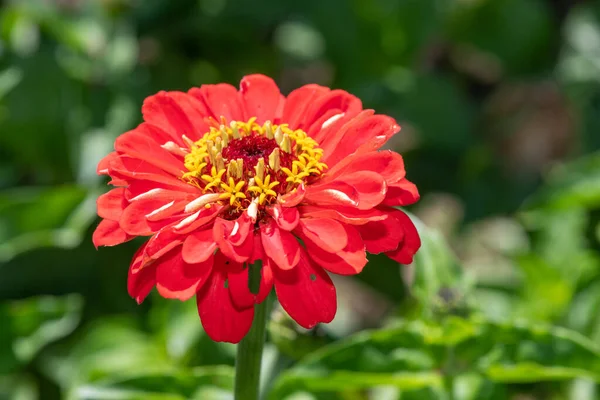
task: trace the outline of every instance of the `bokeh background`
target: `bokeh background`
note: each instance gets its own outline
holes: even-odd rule
[[[97,223],[94,199],[108,188],[94,172],[97,161],[111,150],[115,137],[139,123],[142,99],[160,90],[183,90],[206,83],[237,82],[245,74],[259,72],[273,76],[285,93],[300,85],[313,82],[350,91],[361,98],[365,106],[395,117],[404,128],[388,145],[404,154],[409,178],[419,186],[423,199],[410,210],[421,231],[424,246],[412,266],[401,266],[377,256],[359,277],[337,280],[340,307],[334,323],[309,331],[300,330],[276,307],[265,355],[263,384],[273,400],[550,399],[588,400],[600,398],[600,141],[600,1],[547,0],[0,0],[0,399],[208,399],[230,399],[235,346],[212,343],[201,330],[193,301],[182,303],[152,297],[140,307],[126,295],[127,263],[140,242],[95,250],[90,235]]]

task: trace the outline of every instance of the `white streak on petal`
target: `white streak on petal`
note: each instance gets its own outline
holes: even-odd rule
[[[145,199],[157,195],[166,190],[159,188],[154,188],[135,197],[130,200],[133,201]]]
[[[159,208],[146,215],[146,218],[150,218],[158,213],[167,209],[172,206],[175,202],[174,201],[170,201],[172,202],[166,204]]]
[[[236,234],[239,230],[240,226],[238,222],[236,221],[234,225],[234,227],[230,235],[231,236],[237,235]]]
[[[256,198],[250,205],[248,208],[247,212],[253,223],[255,223],[257,219],[258,205],[258,198]]]
[[[352,204],[356,204],[358,203],[351,198],[345,193],[341,191],[333,189],[327,189],[322,192],[326,192],[332,195],[332,197],[338,200],[340,200],[344,202],[348,202]]]
[[[339,119],[343,117],[346,114],[344,113],[339,113],[341,114],[337,114],[331,117],[322,124],[322,129],[324,129],[328,127]]]
[[[174,226],[174,228],[175,230],[180,229],[190,224],[196,220],[200,213],[200,211],[197,212],[187,217],[181,221],[181,222]]]
[[[188,153],[185,149],[183,149],[180,147],[175,143],[171,141],[169,141],[162,145],[161,146],[162,148],[168,151],[173,154],[185,157]]]
[[[219,193],[211,193],[209,194],[205,194],[199,197],[187,204],[185,208],[185,212],[194,212],[207,204],[217,201],[219,198]]]

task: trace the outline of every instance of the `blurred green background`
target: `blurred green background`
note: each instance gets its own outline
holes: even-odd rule
[[[94,172],[97,161],[111,150],[115,137],[139,123],[142,99],[160,90],[183,90],[206,83],[237,82],[245,74],[260,72],[273,76],[285,93],[307,82],[346,89],[363,99],[364,106],[395,117],[404,129],[388,145],[405,155],[409,179],[418,185],[423,199],[410,210],[422,231],[423,246],[412,266],[401,266],[377,256],[359,277],[336,279],[340,309],[334,323],[309,331],[300,330],[278,309],[274,310],[264,361],[264,385],[267,400],[557,399],[582,400],[600,399],[600,63],[600,1],[547,0],[0,0],[0,399],[231,399],[235,346],[212,343],[202,331],[193,302],[181,303],[152,297],[139,307],[125,292],[128,263],[139,242],[95,251],[90,238],[96,223],[95,198],[108,187]]]

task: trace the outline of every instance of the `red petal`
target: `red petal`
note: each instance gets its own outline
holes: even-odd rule
[[[181,92],[168,92],[162,91],[154,95],[146,98],[143,104],[142,111],[145,121],[161,129],[170,135],[172,141],[179,144],[183,144],[182,139],[182,135],[186,135],[192,139],[198,140],[208,129],[207,125],[203,122],[204,114],[207,118],[206,110],[203,104],[193,97]]]
[[[335,253],[345,248],[348,243],[348,238],[346,234],[346,231],[341,223],[332,219],[312,218],[301,219],[298,229],[299,234],[308,238],[315,244],[324,250],[331,253]]]
[[[316,99],[317,99],[330,91],[330,89],[325,87],[314,84],[310,84],[301,87],[291,92],[288,96],[285,102],[282,118],[282,120],[289,125],[291,129],[299,129],[309,125],[314,121],[306,121],[305,119],[308,108],[314,104]]]
[[[368,210],[380,204],[385,198],[387,190],[387,186],[382,176],[375,172],[365,170],[339,176],[335,180],[321,184],[312,185],[308,187],[306,199],[309,202],[321,205],[330,205],[353,206],[361,210]]]
[[[398,227],[398,222],[396,218],[391,215],[386,219],[381,221],[370,222],[364,225],[358,226],[357,228],[366,247],[366,249],[369,253],[376,254],[397,249],[399,244],[403,239],[404,235],[404,231]]]
[[[367,262],[365,246],[356,228],[348,225],[343,225],[345,230],[345,234],[348,238],[346,247],[340,251],[332,253],[326,251],[307,237],[303,237],[308,253],[312,259],[322,267],[333,273],[341,275],[354,275],[361,272]]]
[[[119,156],[116,152],[112,152],[108,154],[108,155],[101,159],[97,166],[97,174],[100,175],[108,175],[109,173],[109,166],[112,161],[113,160]]]
[[[340,114],[336,115],[331,119],[325,122],[324,126],[318,128],[321,130],[313,135],[323,150],[324,159],[328,157],[335,152],[338,147],[342,146],[341,141],[346,133],[354,127],[358,126],[374,115],[374,111],[369,109],[365,110],[362,110],[356,113],[348,114]],[[335,167],[335,162],[328,163],[329,168]],[[352,151],[357,148],[352,147]],[[333,120],[333,123],[329,122]]]
[[[182,255],[184,260],[189,263],[197,263],[205,261],[215,253],[217,246],[213,238],[213,234],[212,229],[207,229],[202,231],[198,231],[191,234],[184,241],[182,249]]]
[[[261,276],[261,282],[258,295],[256,297],[256,303],[262,303],[267,297],[270,293],[272,289],[273,285],[273,269],[271,265],[271,260],[267,259],[262,263]]]
[[[280,228],[285,229],[283,230],[291,231],[297,226],[300,219],[300,216],[297,208],[282,207],[281,204],[276,204],[273,206],[267,207],[267,211],[273,218]]]
[[[125,242],[132,239],[134,237],[129,235],[120,227],[119,222],[104,219],[100,223],[96,229],[93,234],[92,240],[96,248],[100,246],[114,246]]]
[[[383,115],[373,115],[366,118],[356,119],[346,124],[339,134],[338,141],[327,142],[328,146],[323,145],[324,153],[323,161],[329,165],[332,166],[351,154],[355,153],[360,154],[365,152],[377,150],[382,145],[392,136],[401,129],[393,118]]]
[[[238,343],[246,334],[249,330],[252,324],[254,313],[254,307],[250,307],[245,309],[238,309],[234,304],[229,293],[227,281],[227,274],[224,270],[215,269],[208,281],[197,295],[197,301],[198,311],[203,327],[210,338],[215,341],[222,342]]]
[[[414,255],[417,252],[421,245],[421,241],[417,230],[414,224],[408,216],[403,211],[397,211],[392,215],[396,218],[398,225],[397,229],[403,229],[404,233],[404,239],[400,244],[396,250],[386,253],[387,256],[396,261],[402,264],[408,264],[412,263]]]
[[[260,286],[258,294],[254,294],[250,291],[249,284],[249,268],[247,267],[237,271],[228,272],[228,278],[230,294],[233,302],[237,308],[247,308],[256,303],[260,303],[267,297],[271,290],[273,285],[273,280],[272,271],[269,262],[263,262],[260,270],[261,276]]]
[[[156,188],[130,199],[131,204],[135,204],[138,209],[146,210],[145,218],[149,221],[160,221],[176,214],[181,214],[188,203],[195,198],[195,195],[189,193]]]
[[[253,235],[253,243],[254,243],[252,256],[251,257],[248,261],[248,263],[252,264],[259,260],[262,260],[266,258],[265,256],[263,247],[261,237],[259,232],[254,232]]]
[[[182,176],[184,165],[182,160],[176,158],[169,152],[161,147],[160,144],[156,142],[141,130],[133,130],[119,136],[115,142],[115,148],[119,153],[128,155],[130,157],[145,161],[154,166],[159,168],[168,173],[175,176]]]
[[[97,211],[99,216],[114,221],[118,221],[121,216],[124,209],[128,204],[124,196],[125,192],[125,188],[115,188],[97,198]]]
[[[245,76],[240,83],[240,90],[241,96],[245,104],[245,109],[248,116],[257,118],[257,123],[262,124],[268,120],[273,122],[280,117],[276,113],[280,103],[285,100],[280,93],[279,89],[273,80],[266,76],[258,74]]]
[[[380,204],[385,198],[387,191],[387,186],[382,176],[375,172],[367,171],[361,171],[348,175],[344,175],[339,178],[339,181],[347,184],[354,188],[358,194],[359,201],[357,207],[359,210],[368,210]]]
[[[202,227],[211,223],[224,208],[224,206],[217,204],[211,204],[210,208],[204,208],[190,216],[188,221],[184,220],[179,224],[174,227],[174,232],[181,234],[187,234],[196,230]]]
[[[370,171],[375,172],[382,176],[388,185],[394,184],[404,178],[405,174],[404,162],[401,155],[392,151],[386,150],[387,151],[373,152],[351,156],[341,161],[328,171],[326,175],[320,182],[325,182],[336,179],[342,175],[348,175],[362,171]]]
[[[146,258],[157,259],[179,245],[183,242],[183,237],[173,232],[172,227],[168,227],[159,231],[148,240],[145,252]]]
[[[298,324],[307,329],[313,328],[318,323],[327,323],[332,321],[335,315],[337,306],[336,291],[332,281],[324,270],[310,261],[303,250],[302,258],[296,267],[287,271],[279,269],[274,269],[275,288],[279,302],[286,311]]]
[[[304,198],[306,193],[306,189],[304,185],[305,184],[301,184],[291,192],[289,192],[282,196],[278,198],[278,202],[284,207],[294,207],[302,202]]]
[[[170,186],[184,192],[197,193],[198,189],[191,185],[186,183],[174,176],[144,161],[126,156],[119,156],[111,161],[109,169],[111,176],[131,182],[137,180],[142,180],[155,182],[164,185]]]
[[[120,220],[120,227],[130,235],[139,236],[150,236],[154,231],[149,225],[146,215],[163,206],[164,202],[161,200],[153,200],[149,199],[144,201],[135,201],[129,204],[124,210]]]
[[[343,206],[358,207],[359,203],[359,195],[355,188],[346,182],[335,181],[320,185],[311,185],[306,188],[305,202],[322,206],[326,205],[335,206]]]
[[[356,97],[343,90],[333,90],[316,99],[307,110],[304,117],[305,123],[304,129],[310,136],[315,138],[319,143],[323,144],[323,139],[326,135],[321,132],[324,123],[332,117],[342,114],[346,117],[354,116],[362,110],[362,102]]]
[[[219,121],[221,116],[226,118],[229,121],[242,121],[246,119],[240,96],[236,88],[228,84],[218,84],[214,85],[203,85],[199,88],[193,88],[188,93],[192,96],[200,100],[207,108],[213,118]]]
[[[143,254],[145,250],[146,244],[143,244],[136,252],[130,265],[128,276],[128,292],[131,297],[135,299],[138,304],[141,304],[153,288],[156,282],[156,269],[154,265],[148,264],[142,265],[143,258]]]
[[[160,295],[166,298],[175,298],[183,301],[188,299],[195,295],[198,290],[207,280],[211,272],[214,260],[212,256],[204,262],[200,263],[192,264],[187,263],[183,260],[180,249],[174,249],[157,261],[156,262],[156,286]]]
[[[382,204],[388,206],[407,206],[415,203],[419,200],[420,196],[417,187],[411,182],[403,178],[401,181],[389,187],[385,198]]]
[[[231,272],[227,273],[228,279],[228,284],[229,290],[233,304],[240,309],[248,308],[254,305],[256,296],[249,290],[249,271],[247,267],[239,271]]]
[[[187,185],[190,190],[182,191],[180,187],[175,187],[150,181],[142,180],[135,180],[130,183],[125,192],[125,196],[128,201],[138,197],[171,196],[175,195],[178,198],[195,198],[202,194],[201,190],[191,185]]]
[[[220,218],[216,218],[213,228],[213,238],[222,252],[229,258],[237,262],[242,263],[248,260],[252,254],[254,241],[253,236],[248,234],[253,223],[248,219],[241,217],[236,220],[227,220]]]
[[[331,218],[350,225],[362,225],[372,221],[385,220],[388,214],[378,209],[360,210],[349,207],[336,207],[334,208],[322,207],[311,205],[303,205],[298,208],[302,218]]]
[[[267,222],[261,225],[261,237],[264,250],[267,256],[273,260],[281,269],[290,269],[296,266],[300,259],[300,246],[297,240],[290,232],[280,229],[271,218]]]

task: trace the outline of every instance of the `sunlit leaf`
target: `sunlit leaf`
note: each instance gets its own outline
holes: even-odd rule
[[[356,389],[385,385],[395,386],[403,389],[436,388],[442,385],[446,377],[470,372],[483,376],[489,381],[512,383],[550,380],[551,381],[570,379],[576,377],[587,377],[600,381],[600,350],[595,344],[573,331],[545,326],[513,323],[495,323],[476,318],[466,319],[450,317],[439,323],[418,321],[401,323],[397,326],[383,330],[360,333],[338,343],[331,344],[308,356],[293,368],[282,374],[274,388],[272,398],[301,390],[330,391],[342,390],[348,382]]]
[[[600,153],[596,153],[584,158],[579,159],[568,164],[555,168],[550,175],[545,186],[527,201],[526,206],[526,210],[547,209],[564,209],[576,207],[581,207],[592,208],[600,206]]]
[[[232,367],[215,366],[211,367],[197,368],[187,371],[181,371],[150,373],[129,372],[116,375],[116,377],[108,377],[98,381],[92,385],[82,385],[71,390],[69,399],[74,400],[132,399],[188,399],[197,396],[196,392],[202,388],[217,388],[230,392],[233,388],[233,382],[234,372]]]

